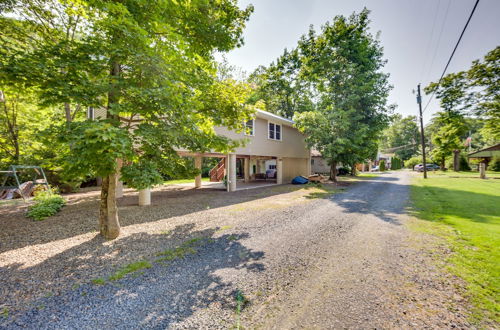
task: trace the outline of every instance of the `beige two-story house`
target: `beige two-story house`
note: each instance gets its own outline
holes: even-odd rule
[[[210,181],[220,181],[227,180],[226,190],[235,191],[238,187],[238,183],[261,182],[280,184],[290,182],[296,175],[308,176],[311,172],[311,156],[303,135],[295,128],[292,120],[264,111],[258,110],[255,114],[253,119],[245,123],[246,127],[245,131],[239,132],[229,130],[225,127],[215,127],[216,133],[234,140],[246,140],[244,146],[236,149],[234,153],[226,154],[213,152],[207,153],[196,153],[186,150],[178,150],[179,155],[193,157],[197,168],[201,169],[203,157],[217,157],[221,159],[219,163],[210,173]],[[91,119],[105,117],[105,110],[89,108],[86,116]],[[201,174],[195,178],[195,187],[202,187]]]
[[[245,139],[246,143],[243,147],[237,148],[234,153],[229,154],[211,153],[199,154],[180,150],[178,154],[195,157],[195,166],[201,168],[201,157],[221,157],[221,162],[210,173],[211,181],[220,181],[227,177],[227,191],[237,190],[239,182],[244,183],[255,181],[264,181],[277,184],[288,183],[296,176],[301,175],[306,176],[311,173],[310,164],[310,151],[305,142],[303,135],[293,126],[294,121],[265,111],[258,110],[254,118],[246,123],[246,130],[242,132],[231,131],[224,127],[216,127],[215,131],[219,134],[235,140]],[[201,187],[201,175],[195,179],[195,187]]]

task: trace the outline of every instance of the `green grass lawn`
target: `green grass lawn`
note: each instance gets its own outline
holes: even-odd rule
[[[470,318],[480,326],[489,327],[500,322],[500,189],[500,180],[492,177],[500,177],[500,173],[489,172],[487,176],[491,179],[483,180],[478,178],[478,174],[473,172],[430,172],[427,180],[414,176],[412,185],[411,194],[413,202],[415,216],[423,221],[419,221],[414,227],[422,231],[429,232],[445,239],[446,243],[453,252],[448,261],[450,271],[464,280],[467,286],[467,293],[474,307]]]
[[[184,183],[193,183],[193,185],[195,180],[194,178],[192,179],[184,179],[168,180],[164,182],[164,185],[183,184]],[[202,181],[207,182],[209,181],[209,178],[207,176],[206,178],[202,178]]]

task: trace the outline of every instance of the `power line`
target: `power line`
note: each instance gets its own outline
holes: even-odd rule
[[[475,4],[464,27],[449,59],[442,73],[435,90],[434,91],[431,95],[422,113],[425,112],[431,101],[444,76],[453,57],[464,34],[473,15],[475,11],[480,0],[476,0]]]
[[[422,68],[420,76],[420,80],[422,80],[424,72],[427,66],[429,50],[433,39],[437,18],[439,12],[441,0],[437,1],[437,6],[436,8],[432,26],[430,37],[427,43],[426,49],[425,53],[424,64]],[[439,45],[439,40],[438,43]]]
[[[427,72],[426,76],[426,80],[428,79],[433,67],[437,53],[440,48],[440,44],[443,32],[446,25],[448,15],[451,2],[451,0],[449,0],[446,7],[444,17],[443,19],[438,37],[436,46],[433,53],[431,63]]]

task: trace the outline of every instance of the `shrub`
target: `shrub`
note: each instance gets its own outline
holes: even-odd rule
[[[392,157],[391,160],[391,170],[397,170],[402,168],[402,160],[400,158],[396,157]]]
[[[35,203],[29,207],[28,211],[27,216],[33,219],[33,220],[40,221],[45,219],[56,214],[66,203],[65,199],[61,196],[56,194],[51,194],[47,192],[42,191],[34,197]]]
[[[495,156],[497,157],[494,157],[490,165],[490,170],[500,172],[500,158],[499,156]]]
[[[470,171],[471,169],[467,161],[467,159],[464,155],[460,155],[459,164],[459,170],[462,171]]]
[[[460,154],[459,157],[459,171],[470,171],[471,169],[467,161],[467,159],[464,154]],[[448,157],[445,162],[447,168],[452,169],[454,168],[454,157],[452,156],[450,157]]]
[[[382,171],[382,172],[386,170],[385,161],[386,160],[381,160],[379,164],[379,170]]]
[[[412,169],[417,165],[421,163],[422,163],[422,157],[420,156],[415,156],[405,161],[405,166],[408,168]]]

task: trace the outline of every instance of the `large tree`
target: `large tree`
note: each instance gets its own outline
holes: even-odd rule
[[[500,141],[500,46],[487,53],[482,61],[475,60],[467,73],[470,81],[470,86],[474,89],[472,92],[475,106],[474,113],[480,117],[485,119],[485,125],[483,130],[483,134],[491,143]]]
[[[298,49],[290,51],[285,49],[284,53],[274,62],[267,67],[261,66],[256,69],[249,77],[249,82],[255,87],[249,102],[263,101],[266,110],[287,118],[292,118],[295,112],[299,112],[310,111],[314,109],[314,103],[308,81],[299,75],[302,65],[300,53]]]
[[[387,125],[389,108],[386,103],[389,90],[388,75],[380,71],[385,63],[382,47],[379,42],[369,31],[369,11],[365,8],[361,13],[352,15],[348,18],[337,15],[332,22],[324,25],[318,34],[312,27],[308,34],[301,38],[298,48],[302,63],[300,75],[309,82],[316,102],[314,111],[298,112],[294,117],[298,128],[307,135],[306,140],[310,146],[318,149],[331,166],[331,179],[336,181],[336,167],[339,162],[352,165],[357,162],[361,162],[373,156],[377,150],[377,143],[381,132]]]
[[[66,142],[71,156],[66,163],[67,173],[73,176],[95,175],[103,177],[100,208],[100,233],[107,238],[117,238],[120,230],[115,195],[119,164],[123,162],[122,176],[130,186],[140,189],[149,187],[161,181],[161,174],[173,174],[186,168],[186,162],[178,156],[176,149],[181,148],[199,152],[214,150],[226,152],[237,146],[235,142],[216,135],[213,128],[216,124],[238,129],[249,116],[249,108],[244,105],[248,87],[235,81],[217,79],[214,52],[224,52],[242,44],[241,34],[252,8],[240,10],[234,0],[158,1],[135,0],[125,1],[96,1],[77,1],[85,23],[70,43],[65,39],[39,43],[32,49],[21,50],[12,60],[19,64],[25,58],[30,66],[10,73],[20,78],[33,76],[35,81],[42,85],[38,78],[47,70],[43,63],[56,63],[61,69],[63,82],[55,81],[40,93],[40,99],[49,104],[73,103],[105,110],[105,117],[92,121],[76,121],[60,127],[61,139]],[[40,1],[40,7],[50,10],[46,3],[59,5],[59,1]],[[54,21],[58,20],[54,11]],[[52,28],[59,29],[55,23]]]
[[[419,131],[416,120],[417,120],[415,116],[408,116],[404,117],[400,114],[396,114],[391,117],[391,121],[389,126],[383,133],[381,143],[381,148],[393,151],[397,156],[403,160],[406,160],[410,158],[418,152],[419,140]]]

